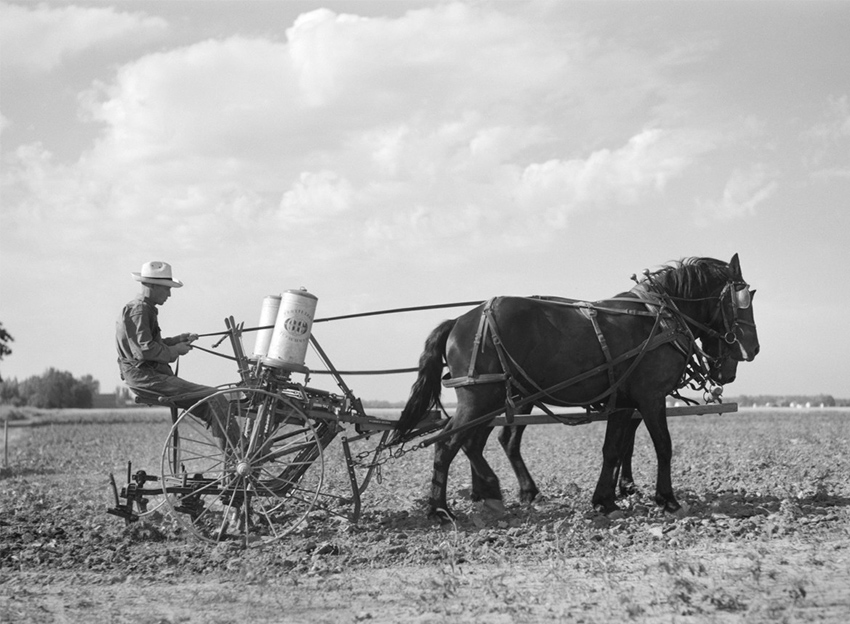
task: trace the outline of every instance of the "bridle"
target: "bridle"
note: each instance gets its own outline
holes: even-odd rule
[[[707,324],[701,322],[682,312],[676,304],[674,300],[689,302],[707,301],[715,298],[714,296],[699,298],[690,298],[678,297],[670,295],[665,288],[654,279],[651,273],[644,271],[645,278],[653,287],[653,291],[667,301],[668,305],[689,325],[699,330],[705,337],[720,339],[730,346],[739,343],[738,330],[740,326],[745,325],[755,328],[755,322],[740,318],[739,310],[750,308],[752,301],[752,294],[747,283],[742,281],[729,279],[716,297],[716,305],[711,317]],[[731,319],[724,302],[727,292],[730,299]],[[719,317],[722,318],[723,328],[722,332],[714,328]],[[741,354],[745,353],[744,347],[739,347]]]
[[[709,324],[713,326],[719,314],[723,318],[724,334],[719,333],[711,327],[697,323],[700,328],[712,337],[720,337],[730,346],[739,341],[737,331],[739,325],[747,325],[755,328],[755,323],[741,318],[738,310],[750,308],[753,293],[746,282],[730,280],[725,285],[718,296],[718,302]],[[727,307],[723,304],[724,296],[729,292],[731,315],[731,320],[727,314]]]
[[[740,318],[739,310],[749,308],[752,302],[752,294],[746,282],[729,279],[717,295],[699,298],[687,298],[670,295],[664,287],[655,280],[653,275],[647,269],[644,273],[646,283],[651,284],[651,289],[639,281],[634,274],[632,278],[638,285],[639,290],[648,291],[661,298],[664,303],[680,320],[690,338],[690,349],[687,355],[688,359],[685,370],[685,383],[695,390],[703,389],[705,402],[720,401],[723,388],[722,383],[713,376],[724,361],[734,359],[730,354],[731,347],[739,342],[737,329],[742,325],[756,326],[754,322]],[[681,302],[694,302],[707,301],[716,299],[716,305],[708,323],[703,323],[682,312],[674,300]],[[718,354],[711,355],[697,345],[694,336],[695,330],[699,332],[701,339],[713,339],[718,341]],[[713,327],[717,325],[718,317],[722,317],[723,329],[722,333]],[[727,307],[724,303],[728,292],[731,314],[727,313]],[[739,346],[740,354],[745,355],[746,351]],[[687,402],[688,398],[677,395]]]

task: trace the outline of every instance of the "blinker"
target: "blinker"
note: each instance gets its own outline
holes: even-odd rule
[[[751,293],[746,283],[741,284],[734,284],[733,301],[738,309],[746,309],[750,307],[751,303]]]

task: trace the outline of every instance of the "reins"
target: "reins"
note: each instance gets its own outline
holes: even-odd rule
[[[544,389],[529,376],[507,350],[502,343],[492,309],[495,298],[485,304],[473,344],[473,350],[466,377],[444,380],[443,385],[449,388],[504,381],[506,385],[505,407],[485,414],[455,428],[451,427],[421,443],[417,448],[429,446],[441,440],[485,423],[504,412],[509,425],[515,411],[529,404],[535,405],[551,416],[558,417],[541,401],[547,399],[552,404],[584,406],[589,412],[595,405],[608,397],[608,405],[604,408],[605,414],[615,411],[617,390],[621,387],[649,351],[672,342],[686,357],[679,384],[674,394],[686,386],[696,389],[702,389],[709,398],[716,399],[706,388],[710,380],[710,370],[705,361],[714,360],[698,347],[691,324],[714,338],[723,338],[729,345],[735,342],[734,325],[730,328],[723,311],[725,335],[682,312],[673,300],[694,301],[718,299],[718,309],[723,310],[723,296],[730,288],[731,283],[727,283],[719,295],[692,299],[672,296],[646,272],[647,280],[654,288],[636,288],[632,290],[634,297],[615,297],[602,302],[642,302],[648,309],[621,308],[556,297],[535,297],[531,298],[580,309],[592,323],[606,360],[604,364]],[[596,318],[598,312],[654,317],[653,326],[647,338],[639,345],[613,359]],[[556,399],[553,395],[563,389],[603,372],[608,372],[610,384],[605,391],[592,399],[577,404]],[[474,370],[478,351],[488,334],[498,356],[503,372],[477,375]],[[633,360],[618,380],[614,378],[613,368],[629,359]],[[659,332],[664,316],[672,316],[673,326]],[[532,386],[537,391],[530,395],[521,382]],[[687,348],[682,345],[679,339],[683,335],[687,339]],[[718,317],[716,311],[710,323]],[[734,338],[731,342],[728,337],[730,333]]]
[[[355,313],[315,319],[312,324],[333,321],[409,312],[476,306],[485,302],[483,301],[470,301],[466,302],[458,302],[388,309],[359,313]],[[404,374],[418,371],[418,367],[375,370],[342,371],[336,370],[311,370],[310,374],[325,375],[341,375],[358,376]],[[192,348],[229,360],[238,362],[239,358],[221,353],[192,344]],[[240,328],[240,333],[245,333],[273,329],[275,325],[266,325],[248,328]],[[231,334],[231,330],[212,332],[197,335],[200,339],[202,337],[227,336]],[[223,340],[213,344],[213,349],[219,346]]]
[[[335,374],[342,375],[359,376],[382,375],[406,373],[418,372],[418,367],[410,367],[408,368],[403,368],[376,370],[362,370],[356,371],[334,370],[310,370],[310,374],[331,375]],[[239,358],[221,353],[202,347],[193,344],[191,348],[225,359],[238,362]]]
[[[630,278],[637,283],[632,292],[651,292],[667,301],[672,309],[690,325],[694,326],[710,337],[724,340],[727,344],[732,345],[739,341],[735,331],[739,325],[747,325],[755,328],[755,323],[738,318],[738,308],[733,298],[732,290],[735,284],[741,284],[745,289],[748,285],[743,282],[736,282],[728,280],[718,295],[694,298],[688,298],[669,294],[664,286],[654,281],[654,275],[648,271],[644,271],[645,281],[654,286],[654,290],[650,291],[643,287],[634,274]],[[708,301],[717,299],[717,305],[707,325],[684,313],[675,304],[675,300],[691,302]],[[730,293],[733,320],[730,324],[723,303],[724,294]],[[719,315],[722,316],[724,329],[723,334],[710,326],[716,320]]]
[[[660,325],[660,314],[656,320],[649,338],[640,345],[622,354],[611,362],[613,366],[633,358],[635,358],[625,373],[617,382],[617,387],[624,382],[647,352],[676,339],[676,330],[666,330],[658,335],[653,335]],[[529,404],[535,404],[557,420],[557,416],[538,401],[545,397],[552,398],[551,395],[567,387],[605,371],[610,365],[606,363],[573,377],[521,398],[511,403],[514,409],[519,409]],[[503,407],[476,418],[458,427],[447,429],[421,443],[417,448],[429,446],[445,438],[491,421],[495,417],[505,412]],[[613,392],[616,388],[611,388],[591,401],[583,403],[572,403],[561,401],[555,402],[565,405],[589,405],[599,401]],[[564,424],[581,424],[582,421],[572,419]],[[506,418],[510,423],[510,418]]]
[[[313,324],[332,321],[367,317],[417,311],[423,311],[461,307],[468,307],[482,304],[485,301],[471,301],[467,302],[459,302],[397,308],[357,313],[314,319]],[[242,328],[242,332],[251,332],[269,329],[273,329],[275,325],[265,325],[256,327]],[[230,332],[230,330],[198,334],[198,337],[227,336]]]

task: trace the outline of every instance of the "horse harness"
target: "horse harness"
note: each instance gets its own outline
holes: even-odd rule
[[[718,303],[708,324],[701,323],[679,311],[670,295],[664,292],[660,286],[655,285],[651,273],[645,272],[646,280],[637,284],[631,291],[641,297],[659,297],[658,290],[662,292],[663,296],[670,306],[689,324],[695,326],[712,338],[721,339],[728,345],[733,345],[739,341],[736,331],[739,325],[747,325],[755,327],[755,323],[739,317],[738,310],[750,307],[753,291],[749,290],[747,282],[728,280],[717,296]],[[723,300],[727,292],[730,297],[732,314],[730,319],[723,304]],[[724,331],[720,332],[711,327],[719,316],[722,316]],[[656,286],[657,291],[647,287],[647,282]],[[636,275],[631,277],[637,282]],[[704,299],[712,299],[715,297],[708,297]]]
[[[682,313],[666,293],[662,295],[639,284],[630,292],[634,297],[615,297],[605,302],[625,301],[634,303],[636,298],[644,304],[645,309],[622,309],[591,302],[552,297],[535,296],[530,298],[576,308],[591,322],[606,363],[545,389],[540,387],[511,355],[501,340],[493,309],[497,296],[485,302],[474,339],[466,376],[457,378],[444,377],[443,386],[453,388],[492,383],[504,383],[506,388],[505,417],[510,424],[518,409],[529,404],[537,406],[550,416],[559,419],[544,403],[565,404],[552,396],[556,392],[600,373],[607,373],[610,385],[603,393],[581,404],[589,411],[598,411],[608,414],[615,410],[617,392],[646,354],[665,344],[671,344],[686,357],[677,391],[687,386],[705,391],[710,380],[707,360],[711,359],[698,345],[688,323],[695,325],[713,337],[722,337],[729,345],[738,340],[733,329],[743,320],[737,319],[737,306],[733,305],[733,320],[730,325],[722,305],[722,297],[734,286],[730,281],[719,295],[720,303],[710,323],[714,322],[719,314],[723,314],[725,334],[720,333]],[[655,320],[648,337],[639,345],[614,358],[598,320],[599,313],[622,314],[651,317]],[[502,369],[501,373],[476,373],[477,355],[484,350],[488,337],[494,348]],[[617,380],[614,370],[615,366],[633,359],[625,372]],[[580,422],[574,419],[562,422],[573,424]],[[494,416],[489,414],[480,420]]]

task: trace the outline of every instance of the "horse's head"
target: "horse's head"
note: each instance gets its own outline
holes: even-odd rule
[[[712,329],[722,334],[723,339],[729,347],[731,357],[739,361],[752,361],[760,350],[752,303],[756,290],[750,290],[749,285],[743,278],[737,252],[728,265],[728,275],[726,283],[720,291],[718,298],[718,309],[720,320]]]
[[[731,383],[736,379],[738,360],[732,357],[730,347],[722,337],[703,338],[702,343],[703,350],[708,357],[708,365],[709,369],[708,374],[709,380],[714,384],[721,386]]]
[[[750,289],[742,274],[738,257],[736,253],[728,263],[711,258],[689,258],[651,273],[645,272],[647,279],[639,284],[638,288],[666,294],[685,319],[696,337],[709,344],[721,341],[725,343],[726,356],[722,359],[733,359],[737,361],[752,361],[760,349],[753,313],[752,302],[755,291]]]

